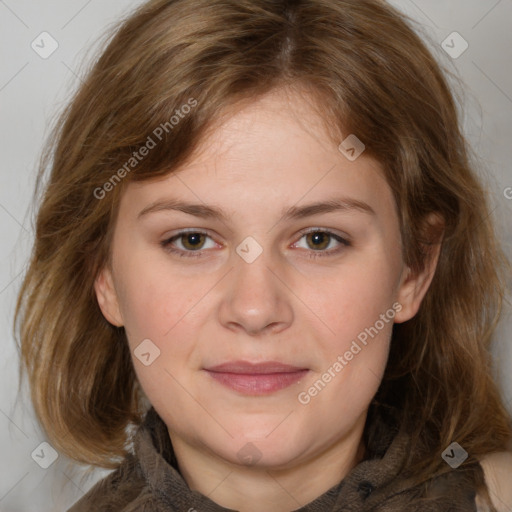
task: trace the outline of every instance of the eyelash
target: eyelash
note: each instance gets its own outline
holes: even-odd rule
[[[300,238],[296,243],[303,237],[308,234],[317,233],[327,234],[341,244],[342,246],[336,249],[317,251],[311,250],[309,256],[310,259],[314,259],[331,256],[334,256],[341,252],[343,249],[352,245],[350,241],[330,231],[317,228],[305,230],[300,232]],[[205,250],[191,251],[186,251],[179,249],[172,248],[172,242],[187,234],[201,234],[211,238],[208,233],[201,230],[192,229],[179,232],[170,238],[160,242],[160,245],[167,251],[183,258],[189,258],[200,257]]]

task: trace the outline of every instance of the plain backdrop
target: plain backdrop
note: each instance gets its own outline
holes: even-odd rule
[[[59,512],[65,510],[88,490],[96,480],[109,472],[96,470],[85,482],[81,478],[83,469],[44,445],[45,437],[35,418],[26,390],[17,393],[19,357],[12,331],[12,322],[15,300],[27,262],[33,235],[31,200],[38,159],[51,123],[78,84],[86,62],[92,62],[98,39],[106,29],[141,2],[133,0],[0,0],[0,142],[0,350],[0,512]],[[488,186],[491,199],[491,214],[496,220],[508,256],[512,258],[510,217],[512,213],[512,70],[512,0],[393,0],[394,4],[414,18],[431,48],[443,64],[463,80],[464,130],[480,160],[482,175]],[[512,353],[511,338],[512,316],[507,305],[495,337],[493,349],[497,378],[502,388],[508,408],[512,410]],[[41,449],[49,463],[51,455],[58,457],[46,470],[41,465]],[[51,55],[45,55],[53,46],[59,45]]]

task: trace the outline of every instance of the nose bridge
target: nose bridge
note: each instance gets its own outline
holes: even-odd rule
[[[265,249],[253,239],[249,237],[237,246],[236,253],[232,254],[234,267],[229,276],[229,284],[223,297],[220,312],[220,322],[230,329],[236,328],[245,330],[251,334],[255,334],[268,329],[277,330],[285,328],[291,322],[293,314],[286,287],[276,276],[280,271],[272,260],[272,252],[269,248]]]

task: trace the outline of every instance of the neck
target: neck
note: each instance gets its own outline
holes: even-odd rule
[[[363,459],[365,449],[362,439],[365,420],[364,415],[347,435],[328,446],[324,451],[298,463],[292,461],[278,468],[256,466],[245,466],[234,464],[199,447],[187,444],[178,436],[172,436],[172,441],[180,472],[190,488],[199,492],[223,507],[244,512],[273,512],[294,511],[313,501],[341,481],[355,465]]]

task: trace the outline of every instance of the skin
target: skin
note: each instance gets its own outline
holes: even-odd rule
[[[393,197],[378,162],[364,154],[350,162],[330,140],[315,109],[304,95],[279,89],[230,113],[192,158],[175,173],[161,179],[129,184],[123,193],[112,243],[112,266],[103,268],[95,283],[98,302],[108,322],[125,328],[132,353],[143,339],[150,339],[161,353],[148,367],[133,356],[135,371],[148,398],[167,425],[181,472],[188,485],[224,507],[251,512],[294,510],[310,502],[338,483],[364,456],[362,435],[368,407],[380,384],[387,360],[393,320],[386,324],[307,405],[299,402],[297,396],[311,387],[349,348],[359,334],[373,325],[397,302],[401,306],[393,321],[403,323],[415,315],[430,284],[437,260],[437,252],[421,274],[413,274],[402,260],[398,218]],[[277,361],[309,369],[305,376],[290,386],[265,396],[251,396],[225,387],[205,372],[203,368],[233,360]],[[341,197],[367,203],[373,214],[352,208],[288,220],[282,217],[283,209]],[[225,209],[227,219],[203,218],[179,211],[162,209],[137,217],[144,208],[171,198]],[[194,241],[203,254],[197,257],[178,257],[160,244],[187,228],[208,232],[207,236]],[[237,254],[236,247],[248,236],[255,238],[263,252],[250,264]],[[347,238],[351,245],[344,245],[332,237],[318,242],[300,231],[314,228]],[[249,442],[256,448],[250,465],[242,463],[237,453]],[[171,244],[177,250],[194,252],[189,238],[181,236]]]

